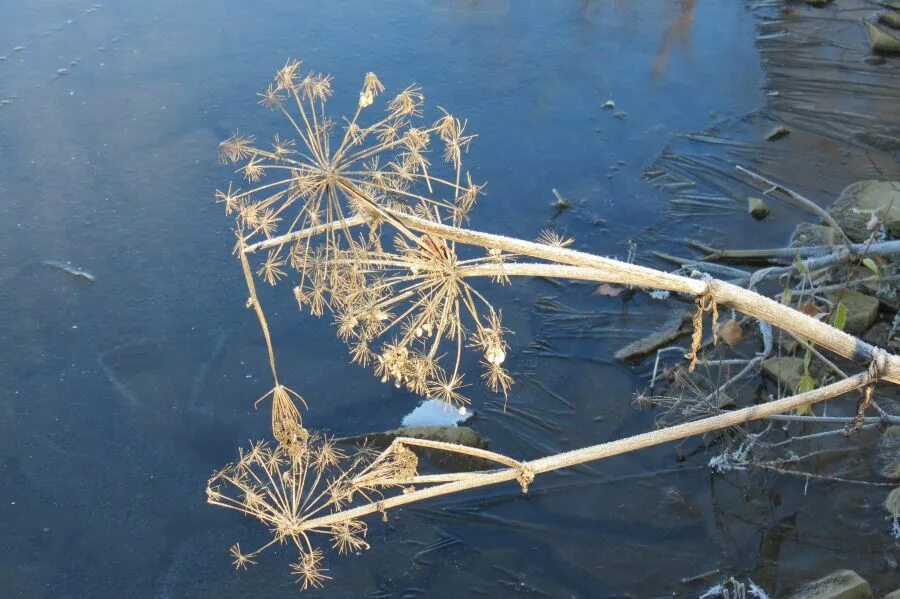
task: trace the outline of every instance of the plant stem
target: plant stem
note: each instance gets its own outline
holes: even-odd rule
[[[511,467],[483,473],[474,473],[460,480],[406,493],[305,521],[302,526],[307,530],[328,527],[340,522],[431,498],[515,480],[522,475],[522,467],[535,474],[543,473],[632,452],[665,443],[724,429],[769,417],[775,414],[795,411],[801,407],[811,405],[857,389],[873,382],[874,376],[867,371],[809,392],[695,421],[592,446],[521,463],[519,468]]]
[[[383,207],[378,207],[386,216],[410,229],[465,244],[546,260],[552,264],[506,263],[501,266],[506,277],[514,275],[580,279],[654,288],[697,296],[706,296],[718,303],[764,321],[808,340],[846,358],[868,362],[877,359],[881,360],[880,377],[893,383],[900,384],[900,357],[890,354],[827,324],[757,293],[718,279],[695,279],[570,249],[462,228],[433,221]],[[499,272],[499,265],[468,266],[464,272],[471,276],[493,276]],[[275,245],[297,238],[310,236],[306,229],[270,239],[263,243]]]

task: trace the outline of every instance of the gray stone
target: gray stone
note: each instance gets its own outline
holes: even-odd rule
[[[483,448],[487,445],[473,429],[463,426],[416,426],[412,427],[404,427],[384,432],[377,432],[361,435],[336,439],[337,442],[346,443],[357,443],[368,442],[378,447],[387,447],[396,437],[406,437],[464,445],[470,447]]]
[[[402,419],[401,426],[406,427],[437,426],[458,426],[473,419],[475,415],[473,411],[466,409],[462,411],[445,401],[438,399],[429,398],[420,403],[416,408]]]
[[[778,341],[778,345],[781,349],[782,353],[790,355],[795,353],[800,346],[798,341],[787,333],[779,332]]]
[[[763,361],[761,365],[762,371],[767,375],[778,382],[784,390],[793,393],[797,390],[804,372],[803,359],[799,357],[773,357]]]
[[[861,335],[873,324],[877,316],[879,305],[878,299],[853,290],[845,289],[842,293],[836,292],[828,294],[829,299],[836,302],[840,297],[840,302],[846,306],[846,319],[844,331],[853,335]]]
[[[893,480],[900,480],[900,426],[892,426],[887,428],[880,438],[877,445],[877,452],[875,456],[875,465],[880,475],[885,478]]]
[[[766,203],[761,198],[755,197],[750,197],[748,200],[748,210],[752,217],[757,220],[763,220],[770,214],[770,210]]]
[[[849,185],[843,190],[838,198],[828,209],[829,214],[835,219],[849,238],[856,242],[865,242],[871,234],[866,225],[876,213],[892,237],[900,236],[900,182],[890,181],[864,180]]]
[[[789,596],[789,599],[874,599],[874,596],[867,582],[852,570],[838,570],[820,579],[802,586]]]
[[[782,138],[787,136],[791,133],[790,129],[783,125],[779,125],[773,129],[767,134],[766,139],[768,141],[775,141]]]
[[[878,12],[878,19],[879,23],[883,24],[895,29],[900,29],[900,13],[890,10],[885,11]]]
[[[365,443],[377,448],[386,448],[398,437],[410,437],[416,439],[441,442],[470,447],[486,449],[489,445],[473,429],[463,426],[419,426],[415,427],[404,427],[389,431],[336,439],[337,442],[343,444],[352,443],[356,444]],[[455,452],[433,449],[422,450],[428,454],[430,460],[439,467],[449,471],[465,471],[480,470],[497,466],[484,459]]]
[[[892,53],[900,53],[900,39],[888,31],[873,24],[868,21],[863,21],[867,31],[871,46],[873,51],[877,52]]]
[[[790,243],[791,247],[797,247],[823,245],[834,245],[836,236],[834,229],[828,226],[809,223],[804,222],[797,225],[791,237]]]
[[[466,427],[430,426],[425,426],[421,427],[410,427],[398,429],[396,432],[401,436],[445,442],[473,447],[478,447],[482,445],[482,441],[478,435],[473,429]]]
[[[883,599],[900,599],[900,589],[898,589],[886,595],[885,595]]]
[[[891,491],[884,503],[884,506],[887,512],[894,518],[900,518],[900,486]],[[900,591],[896,591],[896,593],[900,593]],[[897,598],[900,598],[899,594]]]
[[[875,345],[884,349],[889,349],[889,341],[891,326],[884,322],[879,322],[870,327],[863,337],[863,340],[870,344]]]

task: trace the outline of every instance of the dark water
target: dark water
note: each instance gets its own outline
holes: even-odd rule
[[[666,211],[672,191],[643,182],[641,175],[679,135],[740,117],[764,105],[763,74],[755,41],[759,17],[739,3],[635,1],[235,2],[72,2],[31,0],[0,3],[0,209],[0,381],[0,595],[34,597],[178,597],[294,595],[287,553],[270,552],[249,572],[234,573],[226,550],[236,540],[249,547],[267,534],[254,523],[204,504],[207,474],[233,457],[239,444],[267,434],[268,414],[252,410],[252,401],[269,387],[259,330],[244,306],[244,290],[225,220],[211,196],[230,176],[216,161],[217,143],[235,129],[264,135],[283,124],[256,104],[256,95],[290,55],[334,75],[337,95],[352,103],[362,74],[374,69],[391,91],[417,81],[429,102],[467,117],[478,137],[467,162],[490,192],[472,217],[472,227],[533,238],[551,217],[552,187],[572,199],[576,207],[556,220],[586,250],[624,256],[628,239],[664,248],[695,224]],[[806,518],[843,505],[854,524],[870,495],[854,490],[835,499],[802,499],[802,484],[784,483],[786,499],[750,495],[745,487],[710,475],[701,458],[679,463],[671,446],[542,478],[525,498],[510,486],[415,506],[369,528],[372,550],[359,557],[332,559],[327,596],[652,596],[695,593],[715,580],[686,585],[678,581],[714,569],[739,574],[759,566],[761,537],[795,512]],[[590,288],[525,281],[492,293],[513,331],[513,368],[521,374],[505,415],[500,400],[473,387],[476,427],[501,452],[528,459],[649,429],[653,415],[634,411],[630,396],[642,383],[632,370],[610,360],[611,352],[665,318],[666,307],[636,299],[624,314],[620,301],[590,295]],[[297,315],[287,287],[264,296],[284,372],[312,406],[305,422],[340,436],[394,428],[416,402],[351,365],[329,322]],[[800,564],[815,564],[821,555],[859,554],[874,523],[855,535],[786,543]],[[589,315],[577,335],[547,319],[560,305],[575,321]],[[95,277],[92,283],[45,264],[65,261]],[[550,350],[528,350],[536,337],[550,341]],[[600,108],[610,98],[623,118]],[[605,228],[590,225],[597,216],[610,222]]]

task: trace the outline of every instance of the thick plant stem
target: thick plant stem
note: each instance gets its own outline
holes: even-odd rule
[[[617,440],[521,463],[519,466],[480,473],[473,473],[460,480],[406,493],[306,521],[302,524],[306,530],[323,528],[342,522],[418,501],[440,496],[520,479],[524,470],[534,475],[636,451],[661,444],[728,428],[775,415],[794,411],[874,383],[877,375],[871,369],[812,391],[694,421]]]
[[[511,262],[502,265],[502,271],[508,276],[536,276],[579,279],[639,286],[704,297],[802,337],[845,358],[868,362],[876,359],[882,363],[880,369],[882,379],[900,385],[900,358],[789,307],[757,293],[717,279],[696,279],[570,249],[452,226],[411,215],[388,208],[379,207],[385,214],[410,229],[465,244],[546,260],[552,264],[527,264]],[[268,247],[310,235],[305,229],[265,241]],[[492,265],[467,267],[463,272],[468,276],[493,275],[499,267]]]

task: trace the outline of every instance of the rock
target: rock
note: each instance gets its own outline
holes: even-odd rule
[[[863,61],[865,63],[878,66],[878,65],[882,65],[886,63],[886,59],[880,55],[872,55],[864,58]]]
[[[805,0],[805,3],[811,6],[818,7],[823,7],[831,3],[834,0]]]
[[[474,412],[464,407],[458,408],[438,399],[427,399],[404,417],[401,423],[401,427],[440,426],[456,426],[469,421],[475,416]]]
[[[568,210],[572,205],[569,199],[563,196],[559,193],[557,189],[554,188],[551,190],[556,199],[555,201],[551,203],[551,207],[555,210],[554,218],[566,210]]]
[[[769,133],[766,137],[766,141],[774,141],[790,135],[790,129],[783,125],[779,125],[769,132]]]
[[[755,197],[750,197],[748,200],[748,210],[752,217],[757,220],[763,220],[770,214],[770,210],[766,203],[761,198]]]
[[[834,203],[828,208],[828,212],[838,223],[850,239],[856,242],[865,242],[871,234],[866,225],[876,212],[891,237],[900,236],[900,181],[863,180],[851,184],[844,189]]]
[[[868,21],[863,21],[867,31],[871,46],[873,51],[887,53],[900,53],[900,39],[888,31],[873,24]]]
[[[878,13],[878,22],[894,29],[900,29],[900,13],[889,10],[887,11],[882,11]]]
[[[602,106],[603,109],[607,110],[611,110],[615,109],[616,105],[614,101],[610,100],[607,100]]]
[[[802,586],[789,596],[789,599],[874,599],[874,596],[867,582],[852,570],[838,570],[825,577]]]
[[[882,477],[893,480],[900,480],[900,426],[896,425],[887,428],[878,441],[875,459],[876,468]]]
[[[416,427],[404,427],[389,431],[336,439],[336,442],[344,444],[356,444],[367,443],[377,448],[386,448],[398,437],[404,437],[449,443],[470,447],[486,449],[488,444],[472,428],[461,426],[420,426]],[[423,455],[427,455],[434,464],[449,471],[469,471],[495,467],[497,465],[483,459],[454,452],[428,449],[430,450],[421,450]]]
[[[800,346],[798,341],[787,333],[779,332],[778,335],[778,345],[786,355],[795,353]]]
[[[900,589],[897,590],[892,592],[886,595],[885,595],[883,599],[900,599]]]
[[[842,293],[836,292],[827,294],[828,298],[835,302],[840,298],[840,302],[846,306],[846,319],[844,331],[853,335],[861,335],[871,327],[875,321],[879,306],[879,300],[875,298],[853,290],[845,289]]]
[[[875,345],[884,349],[889,349],[889,341],[891,326],[884,322],[879,322],[870,327],[863,337],[863,340],[870,344]]]
[[[836,236],[834,229],[828,226],[809,223],[800,223],[795,228],[790,241],[790,247],[796,247],[825,245],[834,245]]]
[[[900,487],[893,489],[884,502],[884,506],[887,512],[894,518],[900,518]],[[891,595],[897,594],[898,599],[900,599],[900,589]]]
[[[424,439],[462,445],[470,447],[483,447],[484,443],[478,434],[472,429],[468,427],[452,426],[421,426],[417,427],[408,427],[397,429],[393,432],[398,436],[410,437],[418,439]]]
[[[403,427],[393,430],[335,439],[340,443],[357,443],[368,442],[378,447],[387,447],[396,437],[410,437],[457,444],[472,447],[486,448],[486,444],[473,429],[463,426],[416,426],[412,427]]]
[[[803,358],[797,357],[773,357],[763,361],[761,365],[762,371],[767,375],[778,382],[782,388],[793,394],[799,387],[801,378],[804,372]]]

